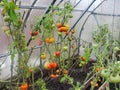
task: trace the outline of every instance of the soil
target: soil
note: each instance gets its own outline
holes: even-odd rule
[[[42,70],[43,74],[43,79],[45,80],[46,86],[48,90],[73,90],[71,85],[66,82],[62,83],[60,83],[60,77],[58,78],[51,78],[53,79],[49,78],[50,72],[47,70],[42,69],[44,70]],[[71,72],[69,74],[74,80],[74,84],[76,84],[76,82],[80,82],[82,85],[84,80],[85,80],[87,73],[91,71],[91,70],[92,69],[88,68],[92,66],[94,62],[89,62],[88,64],[83,67],[85,68],[80,69],[82,68],[76,67],[79,65],[74,66],[69,72]],[[40,76],[41,78],[41,72],[39,71],[37,72],[35,72],[34,75],[35,76],[34,79],[35,81],[39,79]],[[110,90],[117,90],[115,88],[115,84],[110,84]],[[10,90],[5,88],[6,87],[1,87],[3,88],[0,88],[0,90]],[[90,90],[91,86],[88,86],[86,89],[86,90]],[[29,78],[28,78],[27,82],[30,83],[30,81],[31,77]],[[98,90],[99,87],[95,87],[94,90]],[[98,86],[102,85],[102,83],[97,83],[100,85]],[[32,90],[30,87],[29,90]],[[119,85],[116,86],[119,87]],[[35,90],[37,90],[36,88]]]

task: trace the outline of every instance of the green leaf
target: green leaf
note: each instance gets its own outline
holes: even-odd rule
[[[14,23],[14,24],[18,24],[18,19],[16,14],[14,10],[10,10],[10,16],[12,20]]]
[[[84,56],[87,63],[90,56],[91,52],[89,48],[85,48],[85,51]]]
[[[62,77],[60,80],[60,83],[63,83],[66,79],[66,77]]]

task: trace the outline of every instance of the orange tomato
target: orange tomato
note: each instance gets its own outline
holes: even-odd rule
[[[63,32],[60,27],[58,30],[58,32]]]
[[[32,67],[31,69],[30,67],[29,72],[32,73],[33,71]]]
[[[74,50],[75,46],[73,43],[71,46]]]
[[[98,72],[99,70],[99,68],[96,68],[95,71]]]
[[[49,42],[49,38],[47,38],[45,40],[47,44]]]
[[[55,75],[57,79],[59,76],[58,74]]]
[[[50,76],[51,78],[55,78],[57,76],[55,74],[51,74]]]
[[[55,42],[55,38],[53,37],[49,37],[51,38],[47,38],[45,39],[46,43],[50,43],[48,44],[53,43]]]
[[[92,85],[94,85],[94,82],[92,81],[89,83]]]
[[[63,70],[64,75],[65,74],[68,74],[68,70]]]
[[[57,26],[59,28],[63,26],[62,23],[57,23],[56,27]]]
[[[48,65],[48,68],[51,69],[55,69],[57,66],[58,65],[54,62],[50,62]]]
[[[96,83],[95,86],[98,87],[98,83]]]
[[[55,38],[51,37],[50,39],[49,37],[49,43],[54,43],[55,42]]]
[[[53,78],[58,78],[60,76],[57,74],[51,74],[50,77]]]
[[[23,83],[20,87],[20,90],[28,90],[28,84],[26,82],[24,85]]]
[[[83,55],[81,58],[82,61],[85,61],[85,57]]]
[[[67,32],[68,30],[68,28],[63,26],[58,29],[62,32]]]
[[[56,73],[61,73],[62,71],[62,69],[58,69],[57,68]]]

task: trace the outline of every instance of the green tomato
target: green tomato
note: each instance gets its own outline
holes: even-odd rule
[[[66,47],[65,45],[63,48],[64,51],[67,51],[68,49],[67,45]]]
[[[52,24],[52,28],[55,28],[55,24]]]
[[[107,69],[103,69],[101,72],[101,76],[105,78],[108,78],[110,75],[110,71]]]
[[[58,32],[58,35],[61,36],[62,36],[62,32]]]
[[[71,18],[74,16],[71,14],[69,14],[68,17]]]
[[[120,75],[119,74],[113,75],[115,74],[111,74],[109,80],[109,82],[114,83],[120,83]]]
[[[34,38],[36,37],[32,36],[32,40],[36,39]]]
[[[10,21],[10,17],[8,16],[4,16],[4,21],[6,22]]]
[[[80,62],[79,66],[82,67],[83,66]]]
[[[114,50],[116,51],[120,50],[119,47],[115,47]]]

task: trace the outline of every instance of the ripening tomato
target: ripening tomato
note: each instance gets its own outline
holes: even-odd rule
[[[75,32],[75,30],[71,30],[71,33],[74,34]]]
[[[31,69],[30,67],[29,72],[32,73],[33,71],[32,67]]]
[[[82,61],[85,61],[85,57],[83,55],[81,58]]]
[[[62,36],[62,32],[58,32],[58,35],[61,36]]]
[[[56,74],[56,78],[60,77],[59,76],[59,74]]]
[[[98,83],[96,83],[95,86],[98,87]]]
[[[35,30],[34,35],[38,35],[38,33],[40,32],[36,31]]]
[[[69,29],[71,27],[67,24],[64,25],[64,26]]]
[[[37,34],[40,32],[37,31],[30,31],[30,35],[33,36],[39,35]]]
[[[54,43],[55,42],[55,38],[51,37],[50,39],[49,37],[49,43]]]
[[[62,69],[58,69],[57,68],[56,73],[61,73],[62,71]]]
[[[60,51],[56,51],[55,54],[56,56],[60,56]]]
[[[50,77],[53,78],[58,78],[60,76],[57,74],[51,74]]]
[[[50,77],[52,78],[56,78],[56,75],[55,74],[51,74]]]
[[[68,74],[68,70],[63,70],[64,75],[65,74]]]
[[[97,72],[101,69],[98,68],[96,68],[95,71]]]
[[[49,70],[49,67],[48,66],[50,62],[48,61],[47,60],[44,64],[44,68],[48,70]]]
[[[47,38],[45,39],[46,43],[50,44],[55,42],[55,38],[53,37],[49,37],[51,38]]]
[[[66,32],[65,33],[66,36],[70,34],[69,33],[68,31]]]
[[[20,87],[20,90],[28,90],[28,84],[26,82],[24,85],[23,83]]]
[[[49,38],[47,38],[45,39],[46,43],[49,43]]]
[[[59,28],[59,31],[62,32],[67,32],[68,30],[68,28],[64,26],[63,26]]]
[[[57,26],[59,28],[63,26],[62,23],[57,23],[56,27]]]
[[[33,32],[31,31],[30,30],[30,35],[33,36]]]
[[[44,52],[41,56],[42,61],[43,60],[46,59],[46,54]]]
[[[94,81],[91,81],[90,84],[93,85],[94,85]]]
[[[48,68],[51,69],[55,69],[57,66],[58,65],[54,62],[50,62],[48,65]]]

